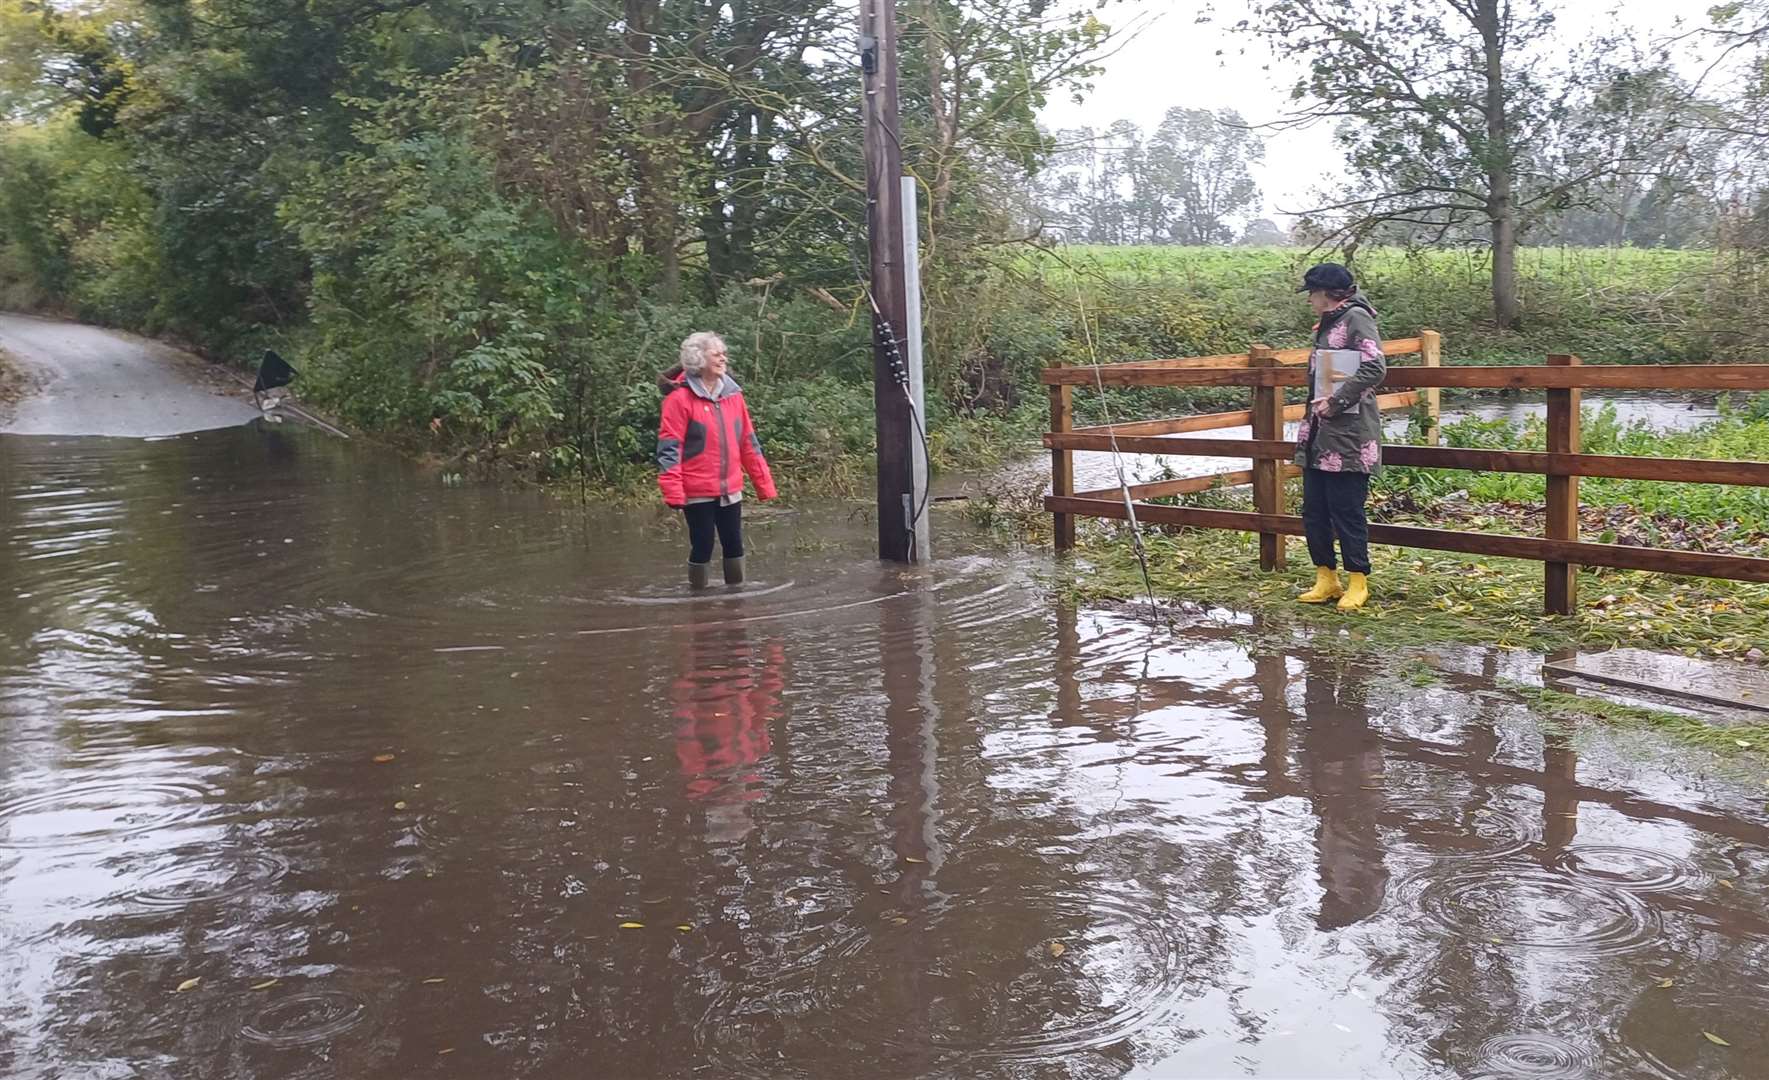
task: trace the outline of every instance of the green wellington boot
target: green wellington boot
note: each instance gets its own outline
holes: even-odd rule
[[[710,563],[699,563],[689,562],[688,567],[688,576],[691,589],[698,590],[708,588]]]
[[[724,558],[723,563],[724,582],[728,585],[737,585],[744,582],[744,557],[740,556],[733,558]]]
[[[1339,598],[1344,594],[1334,568],[1316,566],[1317,576],[1313,587],[1296,598],[1299,602],[1313,604],[1322,604]]]

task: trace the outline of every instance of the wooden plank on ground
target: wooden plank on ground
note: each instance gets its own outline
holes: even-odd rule
[[[1769,673],[1757,668],[1636,649],[1622,648],[1545,663],[1544,672],[1737,708],[1769,712]]]

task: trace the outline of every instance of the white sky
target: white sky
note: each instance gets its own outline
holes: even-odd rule
[[[1066,98],[1051,101],[1039,117],[1050,128],[1093,127],[1096,131],[1125,118],[1151,133],[1169,107],[1234,108],[1253,124],[1282,117],[1294,78],[1285,65],[1273,61],[1261,43],[1229,30],[1245,14],[1245,0],[1216,0],[1214,21],[1201,25],[1195,21],[1204,4],[1190,0],[1114,0],[1098,10],[1098,18],[1117,29],[1139,18],[1153,20],[1138,37],[1108,61],[1086,103],[1078,106]],[[1254,173],[1265,199],[1265,215],[1288,227],[1293,220],[1283,212],[1308,208],[1310,193],[1328,176],[1342,173],[1342,155],[1335,145],[1330,124],[1318,124],[1307,130],[1266,133],[1266,161]],[[1556,5],[1562,32],[1577,38],[1597,26],[1616,22],[1634,28],[1648,41],[1668,35],[1682,18],[1684,28],[1705,22],[1705,10],[1713,0],[1562,0]]]

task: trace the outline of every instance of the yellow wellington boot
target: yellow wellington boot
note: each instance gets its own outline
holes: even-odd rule
[[[1348,575],[1348,587],[1337,605],[1340,610],[1350,611],[1362,608],[1367,602],[1369,598],[1368,580],[1367,575],[1353,572]]]
[[[1341,597],[1343,593],[1336,572],[1333,568],[1316,566],[1317,576],[1315,586],[1297,597],[1299,602],[1313,604],[1325,603]]]

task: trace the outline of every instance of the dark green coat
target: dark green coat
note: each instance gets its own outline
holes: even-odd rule
[[[1341,308],[1324,316],[1316,329],[1315,348],[1309,363],[1310,407],[1298,430],[1295,465],[1330,472],[1353,472],[1374,474],[1380,471],[1382,430],[1380,411],[1375,402],[1376,392],[1387,371],[1374,311],[1360,294]],[[1362,354],[1358,368],[1330,398],[1331,405],[1327,417],[1315,416],[1312,395],[1319,349],[1352,349]]]

